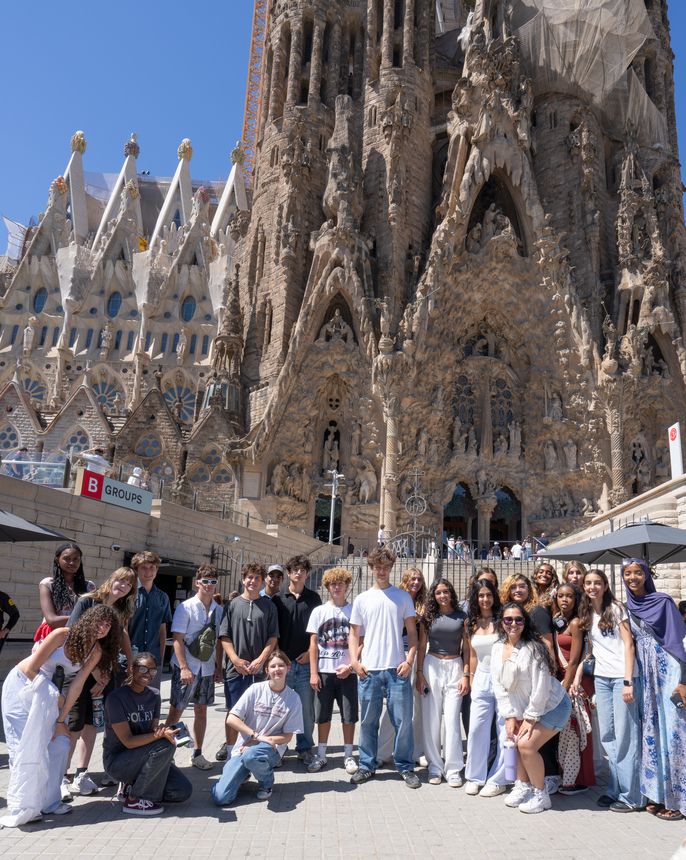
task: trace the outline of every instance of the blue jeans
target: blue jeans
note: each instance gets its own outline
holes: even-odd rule
[[[259,789],[267,790],[272,788],[274,781],[274,768],[280,759],[279,752],[268,743],[261,742],[253,746],[249,747],[241,754],[229,757],[223,769],[220,779],[211,789],[211,795],[214,802],[220,806],[228,805],[235,799],[241,786],[250,773],[257,779]]]
[[[375,771],[379,763],[377,759],[379,725],[384,698],[386,700],[387,710],[395,732],[393,755],[396,767],[400,773],[413,770],[414,766],[414,747],[412,722],[413,712],[413,695],[411,677],[400,678],[395,669],[369,671],[366,678],[358,680],[358,695],[360,708],[359,765],[362,770]]]
[[[607,795],[632,807],[639,807],[643,805],[643,799],[640,788],[640,739],[641,731],[639,702],[625,703],[622,697],[624,687],[622,678],[594,677],[597,712],[601,743],[608,757],[609,777]],[[634,689],[638,693],[638,685]]]
[[[309,662],[305,664],[298,664],[294,659],[286,679],[286,684],[296,691],[301,701],[303,717],[303,732],[296,735],[296,751],[300,753],[310,751],[314,745],[313,735],[314,721],[314,692],[310,684],[310,669]]]

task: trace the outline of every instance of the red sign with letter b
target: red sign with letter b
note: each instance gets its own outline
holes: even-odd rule
[[[81,491],[81,495],[91,498],[101,500],[102,496],[104,477],[103,475],[84,469],[83,475],[83,479]]]

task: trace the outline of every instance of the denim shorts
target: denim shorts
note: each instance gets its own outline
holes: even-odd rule
[[[561,731],[567,724],[571,715],[572,705],[569,697],[566,693],[563,698],[557,706],[541,716],[539,722],[545,727],[557,731]]]

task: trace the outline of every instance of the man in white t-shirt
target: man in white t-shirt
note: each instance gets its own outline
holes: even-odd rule
[[[393,754],[396,766],[407,786],[411,788],[419,788],[421,783],[414,771],[413,726],[413,697],[411,673],[417,647],[417,634],[414,605],[409,593],[390,585],[390,573],[396,557],[389,547],[376,547],[369,555],[368,561],[375,579],[375,585],[354,600],[350,623],[349,647],[353,668],[358,678],[358,694],[361,712],[359,747],[359,769],[351,778],[351,783],[362,784],[372,778],[379,763],[377,759],[379,723],[384,699],[395,731]],[[403,641],[403,627],[407,635],[407,655]]]
[[[342,722],[344,745],[344,766],[347,773],[354,774],[358,768],[353,755],[353,745],[355,725],[358,720],[358,701],[357,678],[352,669],[348,644],[352,605],[347,601],[346,594],[352,580],[351,572],[341,567],[334,567],[323,574],[322,583],[330,595],[330,601],[312,610],[306,631],[310,634],[310,683],[315,693],[315,721],[318,726],[318,744],[317,753],[307,768],[308,772],[317,772],[327,765],[326,753],[334,702],[337,703]]]
[[[519,540],[517,539],[511,548],[511,553],[513,560],[521,561],[523,552],[523,547]]]
[[[196,595],[180,604],[174,612],[171,628],[174,652],[171,661],[172,677],[169,714],[165,725],[172,725],[176,723],[189,703],[194,703],[194,723],[193,727],[194,747],[190,764],[205,771],[213,766],[202,754],[202,745],[206,731],[207,717],[207,706],[214,704],[214,683],[222,680],[221,666],[222,648],[219,638],[222,611],[213,600],[218,581],[217,568],[210,564],[203,564],[198,569],[195,576]],[[193,655],[189,649],[207,626],[211,617],[214,621],[214,640],[211,654],[204,661]],[[212,642],[211,627],[206,635],[207,643]]]
[[[230,726],[239,733],[239,738],[233,748],[219,780],[211,789],[212,800],[219,806],[228,805],[234,800],[243,782],[252,774],[258,782],[257,800],[267,800],[271,797],[274,780],[274,768],[278,766],[289,742],[294,734],[303,731],[302,703],[298,694],[285,684],[290,661],[285,653],[277,649],[270,654],[265,665],[268,680],[251,685],[232,708],[227,719]]]

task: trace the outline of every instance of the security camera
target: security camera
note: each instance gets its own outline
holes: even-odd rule
[[[111,550],[115,552],[117,552],[121,550],[121,546],[119,544],[113,543],[111,546]]]

